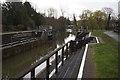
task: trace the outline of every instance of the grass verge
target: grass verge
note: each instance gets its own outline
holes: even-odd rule
[[[92,31],[92,35],[96,36],[101,37],[104,42],[105,43],[102,43],[94,45],[94,57],[93,57],[95,61],[96,69],[96,77],[99,78],[117,78],[118,76],[118,42],[117,42],[113,39],[104,34],[103,31]]]

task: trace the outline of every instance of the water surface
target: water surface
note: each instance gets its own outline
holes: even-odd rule
[[[25,51],[21,53],[14,56],[8,58],[4,60],[3,61],[3,70],[2,68],[3,72],[2,70],[3,74],[3,77],[9,77],[14,76],[20,72],[24,70],[30,66],[36,63],[37,62],[47,54],[48,54],[56,48],[57,48],[71,40],[74,40],[75,39],[75,35],[74,35],[71,33],[63,32],[65,33],[60,33],[56,34],[55,38],[54,39],[50,41],[46,40],[42,40],[39,42],[39,46],[35,48],[30,49],[29,51]]]

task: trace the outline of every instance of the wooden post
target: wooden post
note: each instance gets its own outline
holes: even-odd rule
[[[47,64],[46,69],[46,79],[49,80],[49,57],[46,62],[46,66]]]
[[[64,63],[64,47],[62,47],[62,67]]]
[[[76,41],[72,41],[71,39],[70,44],[70,53],[73,54],[71,53],[77,50],[75,50],[76,48]]]
[[[35,69],[36,68],[32,69],[31,74],[31,80],[35,80]]]
[[[55,54],[56,60],[55,62],[56,62],[55,68],[56,68],[55,74],[56,73],[58,72],[58,67],[57,69],[58,63],[58,50]]]

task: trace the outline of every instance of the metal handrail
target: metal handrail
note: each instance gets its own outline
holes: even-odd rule
[[[18,79],[18,80],[22,78],[30,72],[32,73],[32,71],[35,71],[35,68],[42,64],[42,63],[46,61],[52,56],[58,52],[58,51],[62,49],[67,45],[69,45],[67,44],[71,42],[70,41],[60,47],[51,52],[49,55],[47,55],[39,61],[33,65],[26,69],[26,70],[15,76],[13,77],[17,79]],[[47,65],[48,65],[48,64],[47,63]],[[35,77],[35,74],[34,75]]]

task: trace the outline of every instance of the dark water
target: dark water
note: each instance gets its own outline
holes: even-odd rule
[[[29,67],[31,65],[32,65],[40,60],[44,55],[48,54],[53,50],[56,48],[57,48],[62,45],[66,43],[71,40],[74,40],[75,38],[75,36],[71,33],[63,32],[65,33],[60,33],[56,34],[56,37],[52,40],[51,41],[45,40],[41,40],[39,44],[39,47],[34,48],[29,50],[30,51],[26,51],[15,56],[9,57],[8,59],[4,60],[3,59],[2,67],[3,65],[2,71],[3,69],[2,73],[3,71],[3,77],[8,77],[15,76],[15,75]],[[69,31],[71,30],[66,30]]]

